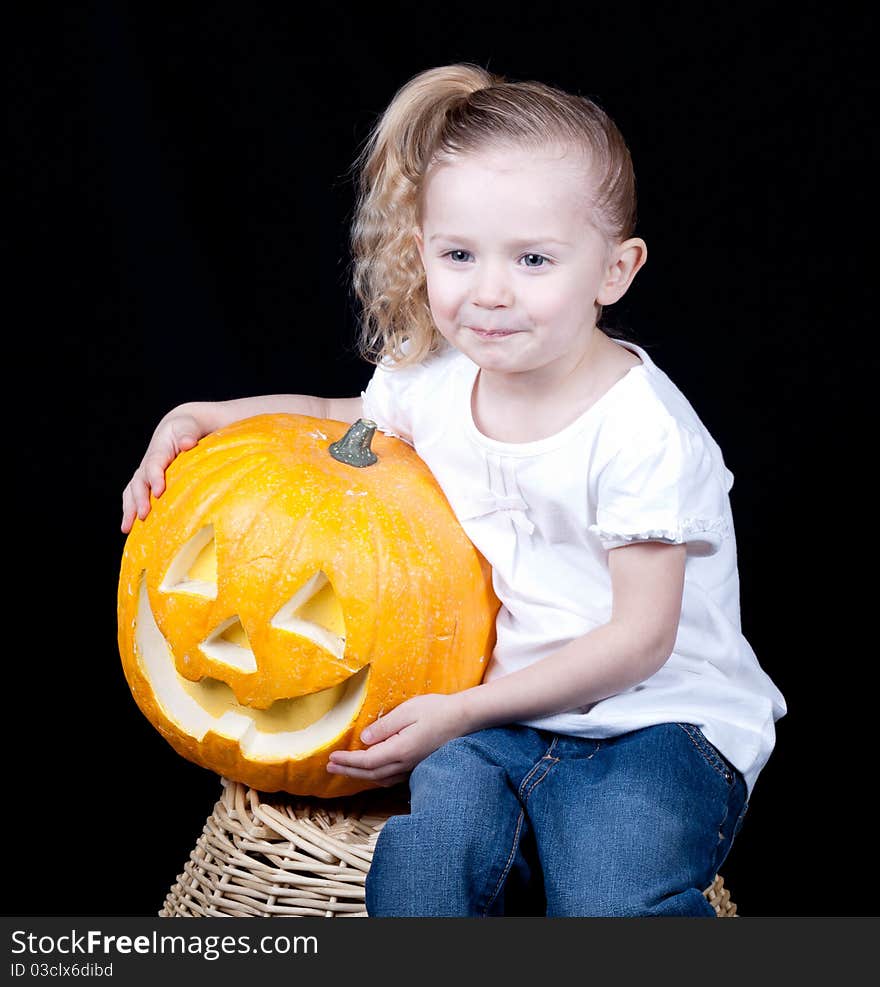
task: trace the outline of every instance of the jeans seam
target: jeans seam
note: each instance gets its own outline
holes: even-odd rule
[[[524,791],[530,779],[539,769],[545,761],[549,760],[555,763],[559,759],[552,756],[552,752],[556,746],[558,738],[554,737],[552,741],[542,757],[536,762],[524,778],[519,787],[518,794],[521,802],[525,802],[528,796],[523,797]]]
[[[601,745],[601,740],[597,740],[595,749],[584,759],[588,760],[593,758],[599,750]]]
[[[683,730],[708,765],[725,780],[731,793],[735,784],[735,777],[730,767],[718,756],[705,747],[711,743],[702,734],[698,727],[692,724],[676,723]],[[718,870],[723,862],[722,856],[725,840],[724,828],[730,813],[729,793],[728,799],[725,803],[723,813],[718,826],[718,836],[712,857],[712,875],[717,876]],[[729,853],[736,835],[736,821],[730,835],[727,851]],[[697,732],[695,736],[687,727],[691,727]],[[747,799],[744,808],[748,805]],[[737,819],[741,818],[742,811]]]
[[[730,785],[734,783],[734,776],[728,767],[712,752],[705,748],[684,724],[678,722],[676,725],[684,732],[703,759],[722,779]],[[690,724],[686,726],[694,726]]]
[[[509,873],[518,845],[523,822],[525,814],[524,809],[521,809],[518,819],[510,852],[494,889],[483,911],[483,917],[487,916],[489,910],[495,901]]]
[[[554,737],[545,753],[533,766],[522,781],[518,791],[518,795],[523,805],[535,788],[559,759],[551,755],[557,743],[558,738]],[[493,891],[483,911],[484,918],[495,901],[508,875],[518,847],[523,821],[525,817],[525,810],[524,805],[519,814],[511,847],[508,857]],[[523,798],[523,793],[527,784],[542,765],[546,765],[544,772],[529,788],[529,794]]]

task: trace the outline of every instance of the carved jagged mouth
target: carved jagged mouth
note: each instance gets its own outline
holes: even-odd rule
[[[353,722],[364,700],[370,667],[364,667],[346,680],[330,688],[306,696],[276,700],[269,709],[252,709],[237,703],[229,686],[215,679],[205,678],[197,682],[187,680],[177,672],[172,651],[157,624],[149,601],[145,579],[142,573],[139,586],[135,647],[140,670],[152,687],[155,699],[163,714],[184,733],[200,741],[209,731],[237,742],[242,752],[252,759],[272,761],[303,756],[331,743]]]

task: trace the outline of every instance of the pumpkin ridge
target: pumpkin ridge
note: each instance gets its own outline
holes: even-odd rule
[[[358,530],[365,525],[369,528],[372,544],[376,544],[371,506],[365,497],[347,497],[340,484],[335,482],[331,485],[320,509],[332,511],[335,507],[347,530]],[[363,621],[359,614],[356,621],[350,607],[343,609],[346,626],[346,648],[340,663],[342,667],[350,671],[355,671],[364,665],[359,664],[352,668],[350,654],[353,644],[353,635],[356,639],[354,646],[364,654],[368,655],[373,653],[376,641],[374,621],[371,625],[370,640],[366,642],[360,639],[358,629]],[[338,594],[341,581],[339,567],[336,561],[327,556],[322,563],[324,572]],[[350,579],[352,569],[370,564],[370,553],[358,553],[358,557],[350,562],[346,568],[346,579]],[[377,584],[374,578],[372,604],[381,598],[376,592]],[[332,478],[338,480],[338,474]]]
[[[469,585],[473,578],[473,568],[479,565],[476,556],[478,551],[464,534],[463,530],[459,532],[462,542],[466,542],[475,557],[469,559],[465,572],[450,570],[434,541],[438,513],[442,506],[452,511],[439,488],[443,503],[431,501],[430,506],[432,517],[420,517],[422,530],[416,535],[418,545],[425,545],[426,539],[432,548],[427,557],[437,560],[433,566],[423,566],[418,573],[421,598],[427,601],[436,601],[439,595],[445,606],[439,609],[436,605],[423,608],[427,613],[425,625],[425,640],[431,644],[428,660],[439,676],[439,681],[432,680],[429,684],[432,692],[450,693],[466,687],[449,680],[453,672],[448,659],[459,639],[459,621],[457,617],[453,620],[451,634],[446,634],[447,622],[438,620],[438,614],[444,613],[446,602],[455,597],[456,585],[466,580]],[[437,653],[438,644],[448,639],[450,643]]]
[[[169,498],[174,505],[168,510],[186,513],[188,509],[188,501],[199,494],[200,489],[207,488],[208,492],[201,495],[198,512],[192,516],[192,525],[193,530],[207,522],[204,517],[224,498],[255,470],[259,468],[260,463],[254,463],[243,475],[239,463],[221,463],[214,469],[202,476],[197,469],[193,471],[193,479],[186,487],[174,487],[173,497]],[[163,492],[163,497],[172,492],[170,487]],[[145,524],[151,519],[148,515]],[[225,479],[229,482],[218,482]],[[209,489],[216,486],[216,490]]]
[[[241,447],[249,447],[258,454],[266,455],[265,445],[252,436],[243,436],[237,441],[220,442],[218,438],[225,431],[221,429],[201,439],[197,445],[179,455],[170,463],[165,472],[166,480],[166,490],[170,489],[184,478],[178,474],[190,472],[191,465],[197,465],[206,470],[211,468],[202,461],[222,455],[224,459],[219,468],[225,468],[241,459],[249,458],[243,451],[241,455],[227,458],[226,453]],[[195,482],[201,482],[202,477],[194,477]]]
[[[252,470],[245,474],[245,479],[254,481],[265,488],[260,499],[255,501],[254,505],[251,509],[251,521],[237,533],[237,544],[245,543],[249,539],[253,540],[253,534],[265,517],[267,506],[279,496],[280,485],[276,483],[267,483],[267,477],[254,476],[262,472],[271,471],[274,464],[266,457],[257,462]],[[242,485],[240,481],[235,484],[236,488]],[[254,561],[253,557],[250,561]]]
[[[407,585],[411,574],[404,539],[398,538],[398,524],[400,517],[406,518],[407,512],[393,499],[377,498],[372,511],[367,512],[376,549],[375,556],[379,561],[376,570],[375,601],[383,601],[389,595],[382,592],[382,587],[394,583],[388,575],[397,575]],[[418,624],[407,628],[408,633],[402,641],[398,634],[398,645],[406,655],[408,668],[421,668],[425,659],[424,636],[418,632],[424,628],[423,608],[419,606],[409,611],[410,618],[415,617]],[[412,675],[409,682],[396,680],[393,694],[386,693],[389,709],[413,695]],[[380,616],[382,625],[398,627],[398,621],[388,621],[383,611]],[[374,642],[378,644],[378,636],[374,628]],[[395,602],[389,599],[389,610]]]
[[[434,566],[414,565],[412,560],[408,557],[403,560],[407,570],[407,582],[416,586],[419,599],[426,601],[434,600],[436,596],[436,589],[427,578],[427,574]],[[430,645],[436,638],[436,623],[432,606],[424,605],[418,609],[421,620],[419,639],[422,645],[423,659],[430,662],[434,648]],[[412,543],[421,549],[424,544],[424,536],[430,532],[430,524],[416,512],[403,510],[399,512],[407,525]],[[414,518],[419,517],[418,525]],[[439,691],[432,688],[428,691]]]
[[[452,513],[451,506],[439,486],[420,475],[419,480],[422,484],[418,501],[424,510],[408,510],[404,492],[392,487],[385,491],[381,501],[387,512],[396,519],[393,523],[395,531],[401,520],[406,525],[410,543],[421,548],[431,536],[442,512]],[[445,602],[454,592],[454,582],[460,577],[449,572],[436,552],[426,553],[427,558],[436,559],[436,564],[427,567],[415,565],[409,556],[402,557],[401,561],[406,571],[406,581],[416,587],[419,598],[426,601],[436,599],[439,593]],[[451,669],[447,661],[434,661],[438,643],[446,638],[445,627],[438,626],[437,607],[424,606],[419,609],[420,625],[413,637],[422,643],[421,660],[432,663],[438,673],[437,681],[432,680],[431,691],[448,693],[459,690],[450,688]],[[462,530],[455,534],[449,533],[450,538],[456,537],[475,554],[477,550]],[[453,625],[453,633],[448,636],[455,644],[459,639],[457,619]],[[451,644],[442,650],[444,659],[453,652]],[[473,578],[473,572],[468,568],[467,579],[469,583]],[[475,567],[480,564],[474,559]]]

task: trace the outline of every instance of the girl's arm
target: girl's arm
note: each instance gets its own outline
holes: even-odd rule
[[[663,665],[673,650],[680,616],[686,553],[686,546],[647,542],[614,549],[608,554],[613,596],[611,620],[524,669],[451,695],[419,696],[407,701],[376,721],[361,738],[372,746],[366,751],[333,752],[328,770],[392,784],[403,779],[416,763],[449,739],[484,728],[536,718],[585,706],[623,691],[650,677]]]
[[[302,395],[275,394],[214,402],[191,402],[175,407],[161,419],[155,430],[142,460],[123,492],[123,515],[121,529],[125,534],[130,530],[136,516],[143,520],[150,511],[150,496],[159,497],[165,488],[164,474],[169,464],[182,452],[195,446],[200,438],[222,427],[243,419],[266,413],[282,413],[297,414],[352,423],[362,416],[362,397],[333,399]]]
[[[612,614],[609,622],[576,639],[540,661],[511,674],[473,688],[461,694],[468,731],[548,715],[591,704],[639,684],[660,669],[673,650],[681,611],[686,547],[647,541],[610,550],[609,560],[613,597]]]

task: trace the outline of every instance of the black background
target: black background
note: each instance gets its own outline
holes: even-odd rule
[[[354,196],[348,170],[370,127],[400,85],[424,67],[473,61],[514,79],[539,79],[594,98],[610,112],[630,144],[640,187],[639,232],[649,243],[649,261],[607,323],[630,333],[685,392],[720,444],[736,479],[731,495],[737,527],[744,631],[790,706],[723,874],[742,915],[869,915],[877,909],[867,871],[873,861],[874,669],[874,369],[870,201],[876,164],[870,101],[875,38],[867,16],[841,6],[544,3],[355,5],[79,3],[10,25],[10,205],[24,223],[11,225],[5,367],[11,402],[5,445],[7,477],[8,664],[7,805],[6,910],[31,915],[155,915],[220,793],[219,778],[179,757],[140,714],[124,681],[116,645],[116,583],[124,536],[119,532],[121,492],[162,414],[181,401],[286,391],[345,397],[360,392],[371,371],[353,355],[356,313],[349,291],[347,237]]]

